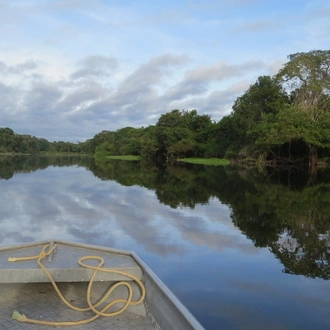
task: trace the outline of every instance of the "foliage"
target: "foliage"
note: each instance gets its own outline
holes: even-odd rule
[[[75,143],[60,141],[56,142],[50,142],[43,138],[39,138],[26,134],[16,134],[12,129],[8,128],[0,128],[0,153],[18,153],[29,154],[52,153],[57,153],[61,152],[70,153],[86,152],[85,143],[81,143],[75,144]]]
[[[302,112],[307,112],[312,121],[320,121],[323,115],[330,112],[330,104],[329,100],[330,94],[330,50],[320,51],[322,50],[317,50],[306,53],[296,53],[288,56],[289,60],[279,72],[277,75],[277,79],[287,88],[294,102]]]
[[[210,128],[214,125],[208,115],[198,115],[197,110],[187,111],[174,110],[161,116],[155,126],[151,126],[138,128],[128,127],[123,128],[114,132],[105,131],[96,135],[88,142],[90,146],[90,150],[95,150],[95,155],[103,157],[109,155],[139,155],[144,158],[172,158],[192,156],[211,156],[209,145],[209,139],[212,134]]]
[[[108,156],[105,158],[109,159],[126,160],[132,161],[141,160],[141,157],[140,156],[132,155],[124,155],[120,156]]]
[[[329,156],[330,135],[330,51],[313,51],[306,53],[300,53],[289,55],[289,62],[285,64],[278,74],[272,78],[267,76],[259,77],[256,83],[249,88],[234,104],[232,113],[221,120],[217,125],[217,139],[221,156],[247,161],[252,159],[259,162],[276,164],[306,162],[313,168],[317,164],[319,153]]]
[[[225,166],[230,164],[229,160],[225,159],[215,158],[206,158],[208,159],[202,158],[181,158],[183,159],[178,159],[178,161],[183,162],[195,164],[211,165],[218,166]]]
[[[168,157],[179,157],[204,156],[206,150],[205,145],[207,144],[209,136],[206,132],[213,125],[209,115],[198,115],[196,110],[185,111],[174,110],[161,116],[156,125],[156,136],[160,151]]]
[[[219,148],[220,156],[228,158],[237,158],[241,150],[248,150],[247,146],[254,145],[257,137],[256,133],[256,129],[268,116],[272,116],[278,113],[280,109],[287,107],[289,100],[285,94],[282,87],[272,78],[268,76],[263,76],[258,78],[257,82],[253,85],[240,97],[235,101],[231,115],[224,117],[217,125],[217,130],[216,135]]]
[[[309,163],[311,167],[316,166],[318,159],[318,148],[330,145],[330,133],[327,125],[324,125],[324,121],[329,122],[330,108],[330,50],[321,51],[317,50],[306,53],[296,53],[288,56],[289,60],[279,72],[276,77],[277,79],[286,89],[291,98],[295,108],[304,119],[304,126],[303,139],[308,146],[309,152]],[[309,127],[306,122],[308,118],[310,122]]]
[[[294,106],[293,105],[290,109],[280,110],[276,116],[268,116],[261,124],[256,127],[255,132],[257,136],[256,143],[269,145],[271,146],[282,145],[287,142],[300,140],[305,142],[307,145],[312,144],[321,147],[330,147],[330,116],[326,116],[322,122],[323,123],[316,123],[315,121],[311,121],[307,113],[301,111]]]
[[[257,80],[244,94],[237,98],[229,115],[225,116],[218,122],[213,122],[208,114],[197,114],[197,110],[185,111],[176,109],[161,115],[155,125],[139,128],[125,127],[113,132],[104,130],[85,142],[76,144],[62,141],[54,142],[28,135],[17,135],[9,128],[0,128],[0,153],[34,153],[67,152],[90,153],[98,157],[132,155],[154,160],[162,159],[172,163],[181,158],[224,158],[247,164],[258,164],[287,165],[308,163],[311,173],[318,162],[319,157],[326,159],[330,158],[330,50],[318,50],[310,52],[288,55],[289,60],[274,77],[260,76]]]

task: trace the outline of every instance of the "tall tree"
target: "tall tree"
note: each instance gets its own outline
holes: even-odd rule
[[[192,133],[190,129],[191,117],[187,111],[172,110],[171,112],[161,115],[156,125],[156,132],[155,130],[158,146],[159,144],[159,149],[166,157],[170,156],[169,151],[171,151],[170,147],[176,144],[184,139],[186,140],[190,140],[192,136]]]
[[[289,93],[297,109],[307,114],[310,120],[315,123],[319,123],[324,120],[328,120],[330,113],[330,50],[317,50],[304,53],[296,53],[288,56],[289,60],[277,74],[276,78]],[[310,166],[314,167],[317,163],[318,159],[318,147],[330,144],[330,136],[326,136],[324,141],[324,133],[321,141],[307,142],[309,149],[309,159]]]
[[[227,147],[227,155],[231,157],[236,156],[239,151],[241,155],[252,156],[252,152],[255,152],[255,142],[257,138],[255,128],[263,121],[265,117],[276,115],[280,110],[288,105],[289,101],[282,87],[276,80],[269,76],[260,76],[257,80],[255,84],[251,85],[247,91],[242,96],[238,97],[233,106],[233,110],[231,115],[223,118],[219,123],[218,128],[218,139],[220,148],[222,153],[224,152],[223,147]]]

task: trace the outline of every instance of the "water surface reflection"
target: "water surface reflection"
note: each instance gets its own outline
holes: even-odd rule
[[[199,319],[207,329],[271,329],[287,329],[328,328],[330,324],[327,316],[330,307],[329,264],[330,191],[326,176],[317,184],[297,189],[267,178],[253,177],[246,173],[227,168],[208,168],[201,166],[182,166],[165,168],[143,163],[111,162],[94,163],[93,158],[33,158],[29,157],[11,158],[0,158],[1,218],[0,245],[5,245],[54,238],[134,250],[144,259]]]

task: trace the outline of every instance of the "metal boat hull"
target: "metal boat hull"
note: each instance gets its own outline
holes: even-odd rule
[[[16,309],[30,318],[61,321],[85,319],[92,315],[91,311],[87,312],[82,316],[81,312],[73,311],[62,303],[45,273],[38,265],[35,260],[8,262],[8,257],[24,257],[38,254],[45,244],[57,245],[56,250],[41,262],[49,271],[67,300],[78,306],[86,306],[86,290],[93,271],[79,266],[77,261],[81,256],[92,255],[101,256],[105,261],[104,267],[115,269],[129,273],[139,278],[146,288],[146,295],[143,303],[135,306],[130,306],[122,314],[111,317],[100,317],[91,323],[80,325],[78,329],[162,329],[166,330],[177,329],[183,330],[194,329],[204,329],[194,317],[136,253],[132,252],[90,245],[73,243],[62,241],[44,241],[31,244],[13,246],[0,248],[0,328],[7,329],[15,328],[16,329],[25,328],[25,324],[11,318],[12,310]],[[100,273],[95,278],[92,289],[93,295],[92,299],[98,299],[108,287],[119,281],[128,280],[120,274]],[[107,300],[116,299],[127,296],[127,289],[118,287]],[[133,283],[133,300],[139,296],[140,291],[137,285]],[[54,329],[54,326],[43,325],[42,329]],[[33,325],[29,324],[29,329],[33,329]],[[35,325],[36,329],[40,329],[40,325]]]

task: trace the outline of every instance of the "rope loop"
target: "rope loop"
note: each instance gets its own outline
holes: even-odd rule
[[[84,319],[79,321],[66,321],[62,322],[54,321],[44,321],[28,318],[24,315],[16,311],[13,312],[13,318],[21,322],[55,326],[66,326],[86,324],[93,321],[101,316],[109,317],[118,315],[122,313],[131,305],[141,304],[145,297],[146,291],[144,285],[138,278],[131,274],[119,270],[108,268],[103,268],[104,262],[104,258],[97,256],[83,256],[78,261],[79,265],[84,268],[94,270],[88,284],[86,299],[88,307],[84,308],[80,308],[73,305],[63,296],[49,271],[40,261],[53,252],[57,245],[55,243],[46,253],[46,249],[50,247],[50,244],[46,244],[43,248],[39,255],[30,257],[14,258],[8,258],[8,262],[21,261],[37,259],[37,263],[43,270],[49,279],[62,302],[72,309],[78,311],[85,312],[90,310],[94,312],[94,316],[88,319]],[[94,280],[98,272],[114,273],[125,277],[136,282],[140,289],[141,297],[136,301],[132,301],[133,293],[132,285],[126,281],[117,282],[106,291],[103,296],[97,303],[93,304],[91,301],[91,291]],[[128,298],[126,299],[122,298],[111,301],[99,310],[98,307],[103,304],[113,291],[120,286],[125,286],[128,290]],[[118,303],[123,305],[119,310],[112,312],[107,312],[110,308]],[[96,260],[100,263],[96,266],[89,265],[83,262],[86,260]]]

